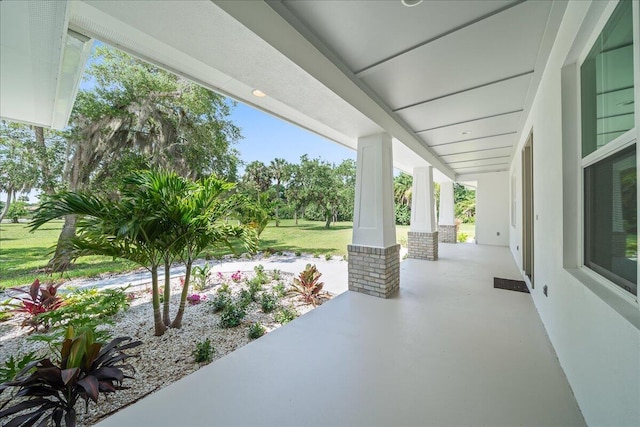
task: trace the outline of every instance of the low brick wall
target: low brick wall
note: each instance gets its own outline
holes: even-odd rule
[[[457,225],[439,225],[438,229],[439,238],[439,242],[444,243],[457,243]]]
[[[430,260],[434,261],[438,259],[438,232],[429,233],[423,232],[414,232],[408,231],[408,252],[407,257],[410,258]]]
[[[383,298],[387,298],[399,289],[400,275],[399,263],[400,263],[399,255],[400,245],[396,245],[385,248],[381,248],[353,245],[348,245],[348,278],[349,290]]]

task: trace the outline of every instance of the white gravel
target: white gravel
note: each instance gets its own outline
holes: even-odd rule
[[[104,325],[112,337],[129,336],[144,343],[130,352],[139,354],[139,358],[133,358],[129,360],[135,369],[134,380],[125,380],[124,385],[131,388],[111,394],[106,398],[102,395],[97,405],[91,404],[85,414],[83,401],[77,405],[79,425],[92,425],[102,418],[199,369],[199,364],[195,362],[192,353],[197,342],[210,339],[215,351],[213,361],[248,343],[248,326],[259,321],[269,332],[281,326],[275,322],[273,313],[267,314],[262,312],[258,304],[251,303],[246,316],[239,327],[224,329],[219,327],[219,315],[214,313],[206,302],[194,305],[187,304],[181,329],[168,329],[162,337],[154,337],[150,286],[137,287],[130,309],[114,316],[115,325]],[[34,350],[44,356],[48,348],[45,343],[29,340],[28,329],[20,327],[22,317],[16,316],[8,322],[0,323],[0,366],[11,356],[21,355]],[[292,295],[281,299],[281,305],[293,305],[300,315],[312,310],[313,306],[302,303],[297,296]],[[177,310],[179,302],[180,283],[177,279],[172,282],[172,318]],[[210,301],[221,282],[215,274],[208,288],[200,292]],[[225,274],[225,282],[229,284],[233,292],[238,292],[245,283],[235,283],[229,279],[230,274]],[[293,274],[281,273],[281,281],[288,288],[293,280]],[[268,291],[279,282],[273,281],[263,287]],[[8,396],[6,392],[0,396],[0,406]],[[252,277],[254,272],[243,272],[243,278]]]

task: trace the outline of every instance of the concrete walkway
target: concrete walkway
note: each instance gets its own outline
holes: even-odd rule
[[[286,253],[282,255],[273,255],[265,258],[260,255],[251,259],[242,259],[230,258],[223,260],[198,260],[193,266],[203,266],[206,262],[210,263],[213,278],[217,272],[232,273],[239,270],[253,272],[254,267],[260,264],[268,271],[276,269],[297,275],[304,270],[307,264],[315,264],[322,275],[321,279],[325,284],[323,289],[335,295],[341,294],[347,290],[347,262],[340,256],[335,256],[328,262],[324,257],[316,258],[307,254],[300,256],[290,253]],[[75,279],[65,283],[65,287],[88,288],[92,287],[107,288],[121,287],[129,285],[134,286],[144,286],[151,283],[151,274],[146,270],[140,269],[132,272],[97,278]],[[171,268],[171,278],[177,278],[185,275],[184,265],[177,265]],[[159,270],[159,278],[164,276],[164,268]]]
[[[402,262],[400,292],[386,300],[348,291],[286,325],[126,408],[100,423],[100,427],[153,426],[409,426],[581,426],[585,423],[529,294],[493,289],[493,277],[520,278],[508,248],[476,245],[443,245],[437,262],[410,260]]]

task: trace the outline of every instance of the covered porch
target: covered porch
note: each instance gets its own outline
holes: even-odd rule
[[[99,426],[254,425],[395,425],[471,425],[512,426],[585,425],[584,420],[529,294],[493,289],[493,277],[518,278],[520,274],[507,247],[464,244],[442,244],[438,263],[412,259],[401,262],[400,291],[387,300],[352,292],[346,292],[304,316],[106,419]]]

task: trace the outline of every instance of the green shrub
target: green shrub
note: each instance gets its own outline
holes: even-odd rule
[[[8,311],[0,311],[0,322],[5,322],[11,319],[13,316],[12,312]]]
[[[260,264],[259,264],[253,268],[256,275],[254,279],[260,283],[261,284],[265,284],[269,282],[270,281],[267,275],[264,270],[264,266]]]
[[[12,354],[7,361],[6,360],[3,366],[0,366],[0,383],[14,380],[16,376],[25,366],[34,361],[39,360],[35,352],[30,352],[20,357],[15,359]]]
[[[295,256],[300,257],[302,253],[300,251],[296,251],[295,254]]]
[[[192,354],[194,358],[196,363],[207,363],[211,362],[215,350],[211,344],[210,339],[206,339],[206,340],[196,343],[196,347]]]
[[[192,278],[191,282],[195,291],[200,291],[204,290],[207,284],[207,281],[210,273],[211,267],[207,261],[202,267],[198,266],[194,266],[192,272]]]
[[[295,319],[298,315],[297,311],[292,307],[284,306],[286,307],[282,307],[275,313],[274,318],[275,321],[283,325]]]
[[[109,318],[121,311],[126,310],[129,306],[129,299],[126,292],[127,288],[121,289],[110,289],[100,290],[96,288],[76,289],[63,298],[63,305],[56,310],[50,311],[39,315],[39,319],[53,327],[65,327],[72,326],[76,329],[85,326],[91,326],[95,327],[103,323],[110,323]]]
[[[266,292],[261,295],[261,307],[263,312],[266,313],[273,312],[271,311],[275,310],[278,304],[278,296],[275,294]]]
[[[271,274],[271,280],[277,281],[281,279],[281,271],[277,269],[274,269]]]
[[[332,254],[329,253],[325,255],[325,259],[326,261],[330,261],[332,258]]]
[[[462,243],[466,243],[469,237],[469,235],[463,232],[459,232],[457,236],[457,242]]]
[[[242,289],[239,294],[238,299],[239,304],[243,307],[245,308],[249,306],[254,300],[254,295],[252,295],[251,291],[246,289]]]
[[[284,285],[282,282],[278,282],[273,288],[273,290],[279,298],[280,297],[284,297],[286,294],[286,290]]]
[[[253,278],[248,280],[247,279],[248,291],[250,293],[251,299],[255,301],[257,298],[257,294],[263,290],[263,285],[262,280],[258,277],[257,276]]]
[[[231,293],[228,284],[224,284],[219,287],[217,291],[211,300],[208,304],[212,309],[214,313],[218,312],[224,309],[228,304],[232,302]]]
[[[220,327],[225,328],[229,328],[237,326],[241,323],[242,319],[246,316],[246,308],[241,301],[232,301],[224,307],[220,315]]]
[[[255,339],[259,338],[265,334],[266,330],[259,322],[257,322],[250,325],[248,335],[250,339]]]
[[[409,225],[410,223],[411,214],[410,207],[406,205],[402,204],[395,204],[395,220],[397,225]]]

